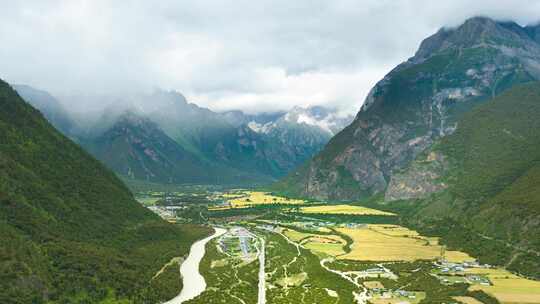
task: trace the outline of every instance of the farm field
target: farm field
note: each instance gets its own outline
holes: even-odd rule
[[[290,229],[284,229],[283,234],[288,237],[291,241],[295,242],[301,245],[305,248],[310,250],[316,253],[320,253],[331,256],[337,256],[345,254],[344,246],[346,245],[346,241],[337,235],[325,234],[316,234],[300,232]]]
[[[474,298],[466,296],[459,296],[452,298],[454,299],[461,303],[466,304],[483,304],[482,302]]]
[[[467,274],[475,274],[487,276],[493,285],[492,286],[476,285],[471,285],[470,290],[481,290],[495,297],[502,303],[540,303],[540,282],[526,279],[515,275],[503,269],[472,269],[467,270]]]
[[[442,248],[434,238],[428,238],[421,236],[416,232],[400,226],[394,225],[368,225],[363,228],[337,228],[338,231],[347,235],[353,239],[352,252],[339,257],[341,259],[346,259],[370,261],[402,261],[431,260],[440,258],[441,254]],[[475,259],[464,253],[456,251],[445,251],[445,258],[449,261],[455,262],[472,261]]]
[[[399,222],[397,215],[365,207],[343,204],[322,206],[318,203],[289,199],[258,191],[235,190],[227,192],[213,192],[206,194],[162,193],[156,205],[170,208],[183,207],[175,211],[178,218],[195,219],[214,225],[227,228],[228,232],[207,244],[207,253],[199,267],[207,282],[207,289],[198,297],[185,303],[257,303],[257,298],[260,293],[258,249],[263,239],[266,245],[264,267],[266,303],[361,303],[384,304],[417,304],[421,302],[477,304],[508,303],[540,304],[540,282],[523,279],[505,270],[470,262],[475,259],[462,252],[446,250],[439,242],[439,237],[426,237],[414,230],[395,224]],[[442,256],[447,261],[439,261]],[[220,210],[214,213],[207,210]]]
[[[359,206],[347,205],[344,204],[340,205],[332,205],[310,206],[300,208],[300,213],[315,214],[337,214],[360,215],[374,215],[395,216],[394,213],[387,212],[365,207]]]
[[[279,204],[298,205],[305,204],[306,201],[298,199],[291,199],[284,197],[271,195],[271,194],[266,192],[250,191],[243,192],[244,196],[231,199],[229,202],[233,208],[244,207],[265,204]]]
[[[231,193],[226,193],[221,196],[226,200],[226,203],[220,206],[214,206],[207,209],[211,211],[218,210],[224,210],[242,208],[248,208],[263,205],[281,204],[286,205],[302,205],[306,203],[306,201],[299,199],[290,199],[285,197],[279,196],[275,196],[267,192],[255,191],[241,191],[237,192]]]

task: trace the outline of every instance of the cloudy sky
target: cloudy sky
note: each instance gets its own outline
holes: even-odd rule
[[[413,55],[421,40],[443,26],[454,26],[473,15],[483,15],[501,19],[512,19],[521,24],[536,23],[540,17],[540,1],[501,0],[485,1],[455,0],[449,1],[417,0],[359,0],[355,1],[283,0],[265,1],[261,0],[131,1],[72,0],[60,1],[31,0],[21,1],[0,0],[0,78],[12,83],[28,84],[48,91],[58,96],[87,95],[119,96],[158,88],[181,91],[189,100],[216,110],[243,109],[251,112],[287,109],[295,105],[327,105],[354,112],[359,108],[369,89],[393,67]],[[70,106],[84,106],[71,99]]]

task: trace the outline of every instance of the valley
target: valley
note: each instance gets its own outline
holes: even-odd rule
[[[0,304],[540,304],[540,23],[538,19],[539,4],[490,3],[486,9],[461,1],[415,6],[396,0],[378,4],[328,1],[218,3],[165,1],[150,6],[141,0],[133,7],[101,1],[43,1],[0,5],[5,26],[0,29],[2,44],[0,92]]]
[[[293,199],[258,190],[224,190],[193,194],[198,197],[205,196],[208,201],[203,203],[184,202],[169,203],[164,207],[162,199],[150,207],[169,221],[187,222],[203,220],[219,231],[227,231],[206,243],[206,253],[201,261],[200,270],[206,281],[206,289],[198,296],[182,303],[315,303],[407,303],[414,304],[422,302],[472,303],[540,303],[540,282],[516,275],[500,267],[479,262],[475,257],[461,251],[448,248],[437,235],[427,236],[395,223],[399,214],[371,208],[360,203],[334,204],[330,202]],[[174,200],[170,197],[189,197],[190,193],[153,193]],[[187,212],[186,208],[206,208],[204,212]]]

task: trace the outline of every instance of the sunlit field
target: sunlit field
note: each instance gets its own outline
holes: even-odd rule
[[[367,225],[366,227],[358,228],[337,228],[337,230],[347,235],[353,239],[352,251],[349,253],[339,258],[368,261],[413,261],[423,259],[433,260],[441,257],[442,249],[435,238],[427,238],[420,235],[416,232],[400,226],[394,225]],[[466,261],[472,261],[475,259],[464,253],[456,251],[444,251],[444,257],[449,261],[457,262]]]
[[[283,234],[289,238],[290,240],[300,244],[305,248],[310,250],[316,253],[320,253],[331,256],[337,256],[345,254],[344,247],[346,245],[346,241],[339,236],[335,235],[327,235],[313,234],[300,232],[290,229],[284,229]]]
[[[515,275],[506,270],[498,268],[496,269],[469,269],[466,274],[478,274],[487,276],[493,285],[492,286],[474,285],[469,288],[472,290],[481,290],[495,297],[502,303],[540,303],[540,282],[526,279]]]
[[[283,205],[302,205],[306,203],[306,201],[299,199],[292,199],[285,197],[279,196],[275,196],[267,192],[253,191],[240,191],[236,192],[223,194],[223,198],[227,201],[224,205],[211,207],[209,210],[223,210],[241,208],[247,208],[262,205],[280,204]]]
[[[347,205],[343,204],[344,205],[331,205],[313,206],[309,206],[300,208],[300,212],[304,213],[313,214],[337,214],[360,215],[378,215],[395,216],[395,214],[388,212],[383,211],[369,208],[360,206]]]

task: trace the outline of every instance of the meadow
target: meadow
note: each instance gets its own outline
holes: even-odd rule
[[[368,225],[362,228],[337,228],[336,230],[352,238],[353,243],[351,252],[339,257],[342,259],[347,259],[369,261],[404,261],[427,260],[433,260],[441,257],[442,247],[438,243],[438,238],[433,238],[423,237],[415,231],[396,225]],[[444,255],[447,260],[453,262],[472,261],[475,259],[464,253],[457,251],[445,251]]]
[[[513,274],[506,270],[498,268],[482,269],[477,269],[473,268],[466,271],[467,275],[480,275],[487,276],[493,285],[492,286],[478,285],[473,285],[468,289],[473,290],[481,290],[495,297],[502,303],[540,303],[540,282],[527,279]]]
[[[231,199],[229,202],[233,208],[244,207],[248,207],[256,205],[265,204],[275,204],[298,205],[305,204],[306,201],[299,199],[293,199],[285,197],[273,195],[267,192],[251,191],[244,191],[244,196],[236,198]]]
[[[290,240],[299,244],[317,254],[321,254],[331,256],[339,256],[345,254],[346,241],[339,236],[325,233],[326,234],[320,234],[300,232],[295,230],[289,229],[284,229],[282,233],[290,239]]]
[[[340,205],[327,205],[313,206],[301,207],[300,210],[301,213],[314,214],[335,214],[358,215],[376,215],[391,216],[395,216],[396,214],[379,210],[374,209],[360,206],[342,204]]]

